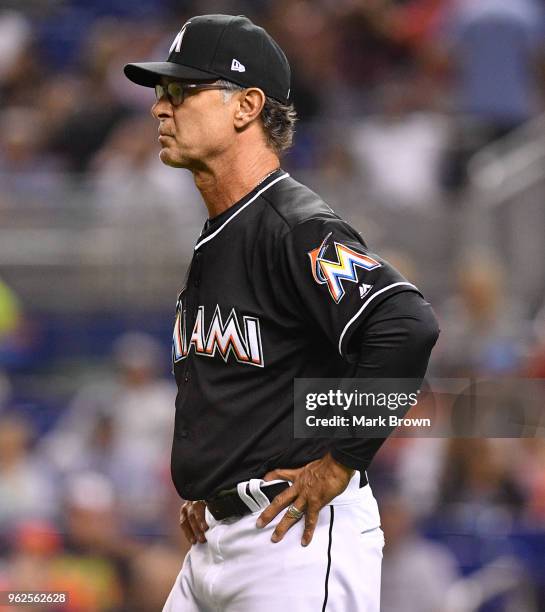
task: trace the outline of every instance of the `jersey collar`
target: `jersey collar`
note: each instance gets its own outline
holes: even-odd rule
[[[290,176],[280,168],[277,171],[273,173],[264,181],[259,184],[249,193],[227,210],[215,218],[216,222],[206,229],[200,237],[194,248],[195,252],[203,245],[211,240],[223,230],[225,226],[229,223],[260,196],[271,187],[278,182]]]

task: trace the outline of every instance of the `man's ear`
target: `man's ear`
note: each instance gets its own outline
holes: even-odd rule
[[[239,129],[243,128],[257,118],[260,114],[265,102],[265,94],[260,88],[248,88],[238,94],[238,106],[235,113],[234,119],[235,127]]]

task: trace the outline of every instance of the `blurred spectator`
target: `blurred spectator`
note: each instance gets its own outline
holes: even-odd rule
[[[147,460],[154,462],[166,457],[165,441],[170,441],[173,424],[173,408],[174,394],[173,385],[160,377],[163,367],[163,350],[157,341],[146,334],[134,332],[118,338],[113,347],[113,354],[117,377],[107,385],[103,379],[97,384],[92,383],[80,391],[67,412],[57,425],[56,434],[65,439],[62,445],[64,451],[79,453],[81,447],[76,441],[74,451],[69,440],[72,434],[79,440],[87,440],[93,435],[97,416],[111,418],[115,429],[116,445],[122,452],[143,455]],[[70,464],[73,456],[64,459],[60,458],[61,464]]]
[[[25,206],[38,203],[48,205],[58,197],[65,184],[65,178],[60,172],[63,168],[61,159],[47,151],[44,137],[48,133],[43,112],[32,107],[10,107],[0,114],[0,182],[4,196],[8,202]]]
[[[394,39],[411,46],[417,51],[425,50],[429,44],[431,38],[439,26],[442,14],[452,0],[408,0],[398,3],[394,2],[390,4],[387,17],[391,34]]]
[[[432,514],[440,499],[441,489],[441,482],[447,447],[447,440],[436,438],[411,438],[405,440],[399,452],[395,466],[396,480],[397,487],[406,500],[407,509],[416,519]]]
[[[530,118],[537,111],[538,69],[538,52],[543,50],[543,37],[545,30],[543,7],[537,0],[482,0],[476,3],[471,0],[454,0],[450,10],[447,9],[445,38],[441,40],[449,42],[456,85],[458,107],[460,111],[480,120],[491,128],[493,137],[500,135]]]
[[[447,184],[457,187],[465,178],[465,166],[470,156],[479,148],[492,141],[505,135],[543,109],[543,101],[538,98],[541,85],[539,65],[543,60],[545,24],[544,7],[536,0],[453,0],[452,5],[446,9],[444,29],[440,32],[440,44],[445,45],[452,73],[454,89],[454,110],[460,114],[458,131],[455,135],[454,151],[446,175]]]
[[[381,98],[382,102],[379,114],[365,119],[352,129],[353,149],[361,170],[367,180],[367,187],[370,195],[382,204],[394,207],[409,207],[426,208],[435,206],[441,195],[439,181],[440,165],[446,146],[448,125],[444,117],[427,109],[433,102],[424,100],[428,92],[418,82],[401,81],[384,86]]]
[[[373,92],[374,88],[390,78],[401,77],[411,71],[414,59],[412,51],[392,35],[389,18],[389,2],[375,0],[367,2],[354,2],[338,15],[339,29],[344,33],[338,38],[339,50],[338,59],[344,80],[354,87],[361,87],[364,92]],[[368,110],[373,110],[371,106]]]
[[[11,105],[18,106],[31,107],[36,104],[36,90],[44,76],[44,68],[40,61],[36,48],[34,34],[31,24],[20,11],[2,11],[0,15],[0,58],[0,99],[4,107]]]
[[[13,415],[5,414],[0,416],[0,532],[9,530],[16,522],[26,518],[54,518],[58,510],[58,500],[54,486],[52,476],[38,456],[32,453],[30,447],[32,432],[30,424],[21,418]]]
[[[30,24],[20,12],[4,10],[0,15],[0,91],[10,80],[12,75],[12,71],[30,39],[32,30]]]
[[[114,487],[107,477],[101,474],[89,471],[80,471],[69,478],[65,485],[64,503],[66,527],[70,546],[74,548],[91,552],[105,552],[109,554],[122,554],[125,548],[125,543],[121,535],[119,515],[117,511],[117,501]]]
[[[105,477],[94,473],[89,472],[76,475],[68,482],[64,510],[66,533],[63,552],[50,562],[49,569],[53,590],[70,592],[70,601],[67,609],[71,612],[105,612],[119,609],[122,601],[122,577],[126,570],[127,559],[137,552],[137,547],[123,537],[115,507],[115,496],[113,486]]]
[[[117,122],[126,117],[129,110],[125,104],[120,102],[112,90],[108,80],[108,74],[110,63],[116,56],[121,48],[129,42],[123,28],[119,29],[118,24],[107,20],[98,20],[92,27],[85,41],[87,45],[83,50],[81,59],[83,66],[85,78],[76,101],[66,112],[62,122],[57,127],[57,131],[50,133],[50,143],[51,149],[65,158],[71,170],[80,172],[87,170],[87,165],[93,156],[100,148]]]
[[[506,519],[509,522],[522,511],[524,500],[521,489],[514,480],[509,468],[509,462],[503,451],[506,446],[505,441],[494,441],[484,438],[476,438],[471,440],[457,439],[450,440],[443,465],[443,473],[441,479],[441,513],[444,517],[449,515],[469,524],[479,524],[483,527],[487,524],[498,524],[504,527]]]
[[[440,365],[440,373],[444,376],[457,376],[516,373],[520,367],[531,336],[531,324],[524,318],[522,306],[514,295],[507,295],[503,283],[503,277],[500,261],[481,250],[465,253],[456,266],[457,292],[438,309],[441,321],[442,332],[437,345],[436,363]]]
[[[20,520],[7,535],[10,553],[9,558],[9,564],[4,575],[7,588],[21,590],[41,590],[46,591],[52,588],[51,563],[62,549],[62,539],[54,523],[41,520]]]
[[[405,498],[391,494],[380,501],[382,527],[385,534],[385,543],[382,571],[381,609],[387,612],[436,612],[441,609],[445,592],[458,578],[458,574],[456,560],[445,546],[428,541],[419,535]]]
[[[82,389],[56,427],[45,439],[43,445],[47,454],[62,473],[69,474],[85,470],[97,470],[114,482],[119,497],[119,504],[125,517],[133,527],[141,529],[149,528],[158,521],[169,483],[164,475],[163,466],[168,465],[174,420],[174,404],[175,392],[171,383],[160,378],[162,367],[162,349],[154,339],[144,334],[131,333],[119,338],[115,343],[113,353],[119,376],[108,384],[103,380]]]
[[[303,121],[310,121],[324,110],[323,106],[329,103],[332,97],[336,98],[335,87],[342,87],[337,78],[338,70],[336,63],[336,49],[339,37],[337,29],[329,26],[327,12],[316,10],[315,5],[307,0],[281,0],[270,4],[268,13],[264,18],[264,27],[275,37],[290,59],[293,76],[292,80],[291,97],[295,104],[299,118]],[[315,53],[315,44],[320,44],[321,53]]]
[[[191,174],[187,172],[174,172],[158,160],[157,128],[148,118],[138,116],[125,119],[113,130],[102,149],[92,162],[93,175],[91,179],[96,205],[101,221],[122,231],[127,229],[130,234],[129,241],[133,238],[132,227],[157,227],[161,234],[170,231],[179,235],[185,225],[194,231],[204,223],[204,207],[199,199]],[[151,257],[152,253],[147,252],[146,257]],[[132,248],[127,243],[127,250]]]

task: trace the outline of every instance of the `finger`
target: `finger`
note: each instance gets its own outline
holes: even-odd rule
[[[188,505],[189,504],[185,503],[180,507],[179,520],[179,524],[182,528],[184,524],[187,523],[187,509]]]
[[[267,507],[260,515],[257,520],[256,525],[259,529],[265,526],[272,520],[298,496],[297,485],[293,485],[276,496]]]
[[[196,544],[196,539],[191,530],[188,526],[186,526],[181,528],[184,536],[188,542],[192,545]]]
[[[208,531],[209,527],[206,521],[205,514],[206,506],[204,502],[199,502],[195,507],[195,513],[199,524],[203,532]]]
[[[181,506],[180,508],[179,519],[180,525],[184,519],[187,508],[189,504],[188,502],[184,502]]]
[[[286,513],[282,519],[276,527],[270,540],[274,543],[280,542],[283,538],[287,531],[301,519],[292,518]],[[306,499],[302,496],[298,496],[293,503],[296,508],[301,511],[305,510],[306,504]]]
[[[287,480],[293,482],[298,474],[303,468],[299,468],[297,469],[276,469],[269,472],[263,477],[263,481],[280,480]]]
[[[180,515],[180,526],[184,535],[188,541],[192,544],[196,544],[196,539],[188,520],[187,514]]]
[[[204,531],[201,526],[195,512],[191,509],[188,514],[189,523],[195,537],[198,541],[202,543],[206,542],[206,537],[205,539]]]
[[[304,519],[305,521],[305,525],[301,542],[302,546],[308,546],[312,540],[318,521],[319,514],[320,508],[317,506],[308,504],[306,511]]]

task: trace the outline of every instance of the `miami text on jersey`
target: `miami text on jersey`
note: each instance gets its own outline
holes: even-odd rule
[[[339,303],[345,293],[342,281],[358,282],[356,267],[360,267],[368,271],[376,268],[381,265],[378,261],[366,255],[359,253],[344,245],[334,242],[334,246],[336,251],[337,261],[332,261],[324,258],[325,251],[328,247],[327,242],[332,233],[328,234],[319,247],[308,252],[311,262],[313,277],[318,284],[327,284],[330,293],[335,302]]]
[[[192,347],[196,355],[208,357],[214,357],[217,351],[226,363],[231,353],[239,363],[263,367],[264,364],[259,319],[244,315],[242,328],[233,307],[224,324],[219,306],[217,304],[207,332],[205,334],[205,306],[199,306],[191,335],[187,336],[185,311],[178,311],[175,322],[173,338],[173,356],[176,363],[187,356]]]

